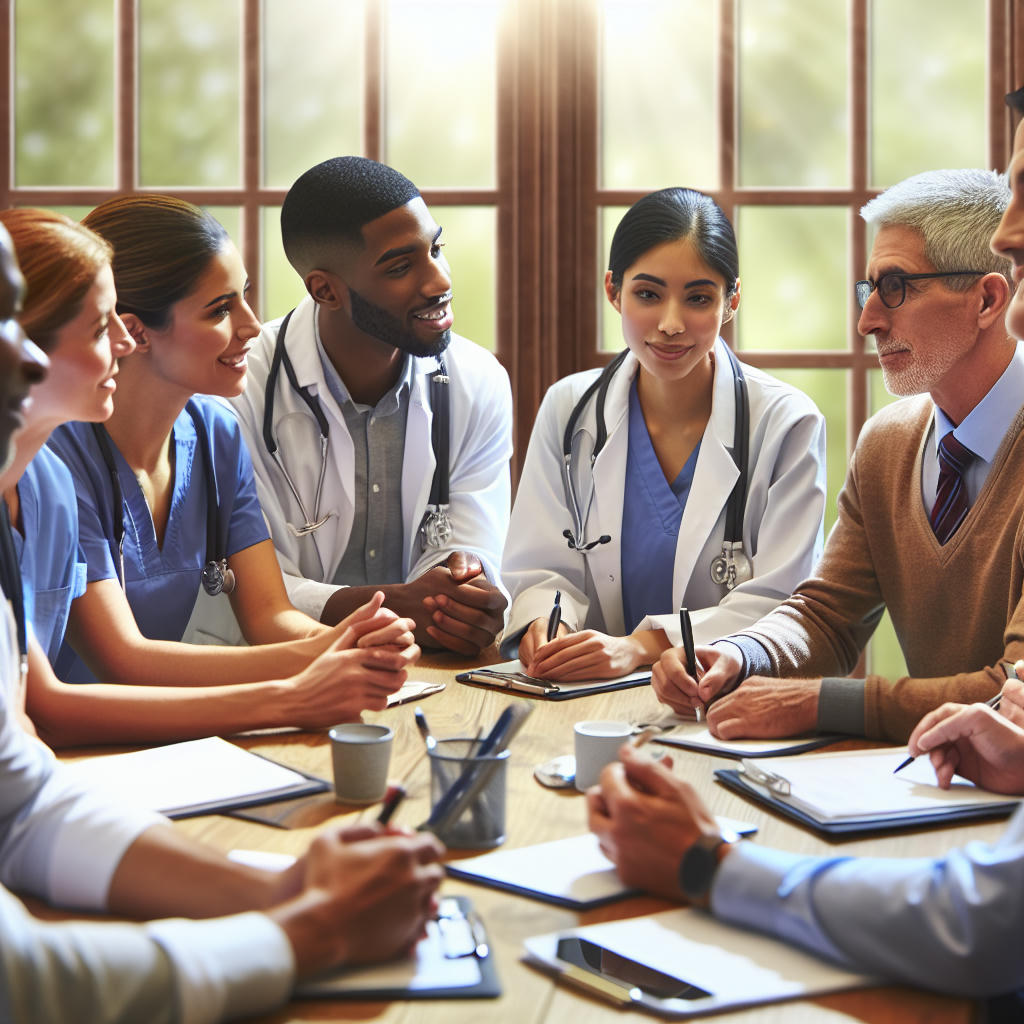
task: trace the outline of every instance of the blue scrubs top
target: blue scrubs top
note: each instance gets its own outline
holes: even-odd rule
[[[123,497],[124,548],[126,595],[141,633],[152,639],[181,641],[201,586],[200,574],[206,558],[207,489],[202,452],[190,414],[184,409],[173,425],[172,437],[175,448],[173,497],[162,549],[158,545],[150,511],[136,477],[116,447],[112,445]],[[118,577],[118,556],[114,536],[113,484],[90,424],[68,423],[55,430],[48,442],[70,469],[78,499],[80,542],[88,564],[88,582]],[[210,438],[214,473],[220,499],[219,534],[227,537],[226,550],[217,554],[228,557],[269,537],[257,496],[251,461],[232,411],[212,399],[192,398]],[[95,682],[95,678],[69,645],[64,643],[56,666],[58,676],[68,682]]]
[[[64,636],[71,602],[86,591],[86,560],[78,542],[78,510],[72,478],[61,459],[44,446],[30,462],[17,485],[22,530],[12,532],[22,578],[26,617],[51,663],[55,664]]]
[[[624,488],[621,551],[621,571],[623,610],[626,633],[631,633],[646,615],[666,613],[674,609],[672,586],[679,527],[691,487],[700,446],[696,446],[678,476],[671,484],[666,480],[653,447],[640,405],[635,377],[630,388],[627,457]]]

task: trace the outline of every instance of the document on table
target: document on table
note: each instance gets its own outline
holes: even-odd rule
[[[739,770],[718,770],[715,775],[729,787],[824,831],[868,831],[878,828],[1009,814],[1019,804],[1019,799],[991,793],[956,775],[948,791],[936,786],[934,772],[927,758],[919,758],[896,775],[893,771],[907,755],[905,746],[860,751],[811,754],[767,760],[748,759],[741,762]]]
[[[486,885],[582,911],[591,909],[635,894],[619,880],[614,866],[601,851],[596,837],[590,832],[569,838],[508,850],[499,851],[448,863],[445,868],[450,876]],[[756,831],[756,825],[719,817],[718,822],[722,831],[745,835]]]
[[[639,1005],[668,1017],[694,1017],[729,1008],[811,996],[877,984],[878,980],[846,970],[762,935],[731,927],[702,912],[687,908],[530,938],[525,941],[526,962],[563,974],[585,988],[599,981],[598,977],[568,963],[558,955],[559,940],[576,935],[599,945],[598,960],[606,978],[613,976],[619,980],[594,986],[596,994],[620,1003]],[[693,986],[685,998],[662,998],[642,992],[637,985],[638,974],[627,961],[633,961],[680,980],[678,987]]]
[[[130,753],[91,757],[68,765],[68,770],[90,787],[103,788],[115,793],[120,802],[161,812],[173,818],[220,811],[325,791],[330,787],[327,782],[248,751],[220,738],[212,737],[151,748]]]
[[[643,685],[650,682],[651,673],[649,668],[611,679],[566,682],[541,679],[527,675],[521,662],[516,659],[507,662],[459,673],[456,677],[457,681],[478,684],[551,700],[562,700],[597,693]]]
[[[848,737],[832,734],[801,738],[724,740],[714,736],[706,724],[693,718],[676,715],[668,715],[652,721],[640,723],[641,726],[652,725],[664,729],[661,733],[653,737],[652,742],[734,758],[753,757],[773,757],[810,751]]]

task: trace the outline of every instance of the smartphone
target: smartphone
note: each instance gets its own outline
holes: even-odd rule
[[[659,999],[673,999],[696,1000],[711,997],[711,993],[684,980],[662,972],[618,954],[589,940],[576,936],[558,939],[556,954],[558,959],[630,989],[635,988],[645,995]]]

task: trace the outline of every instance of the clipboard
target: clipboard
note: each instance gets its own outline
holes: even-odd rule
[[[743,760],[737,769],[716,769],[715,778],[727,788],[814,831],[825,838],[835,839],[893,832],[964,821],[984,820],[1009,816],[1021,802],[1019,798],[990,793],[955,775],[950,791],[938,788],[928,759],[920,759],[896,776],[893,771],[907,753],[903,746],[878,749],[804,755],[797,758],[775,758],[769,767],[757,760]]]
[[[524,673],[522,663],[517,659],[499,664],[470,670],[455,675],[458,682],[505,690],[517,695],[528,696],[551,701],[560,701],[649,684],[651,679],[650,669],[640,670],[615,679],[572,682],[559,682],[532,677]]]
[[[322,793],[332,788],[329,782],[306,772],[286,766],[270,758],[244,749],[216,736],[120,754],[91,757],[69,764],[67,769],[88,786],[115,790],[121,803],[159,812],[173,819],[225,812],[277,801]]]
[[[502,992],[493,953],[481,921],[467,896],[442,897],[438,918],[428,923],[428,934],[417,946],[412,956],[394,962],[335,971],[299,984],[294,991],[299,998],[349,999],[363,1001],[387,1000],[466,999],[497,998]]]

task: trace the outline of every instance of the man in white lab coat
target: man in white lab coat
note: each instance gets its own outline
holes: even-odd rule
[[[418,643],[471,655],[490,644],[502,627],[506,602],[498,577],[510,502],[511,395],[507,374],[492,355],[453,332],[451,277],[442,251],[441,232],[412,182],[393,169],[362,157],[338,157],[307,170],[290,189],[282,209],[282,236],[287,257],[304,280],[308,295],[289,316],[266,325],[249,356],[249,385],[235,404],[253,459],[261,500],[295,606],[333,625],[376,589],[385,591],[387,606],[416,620]]]

